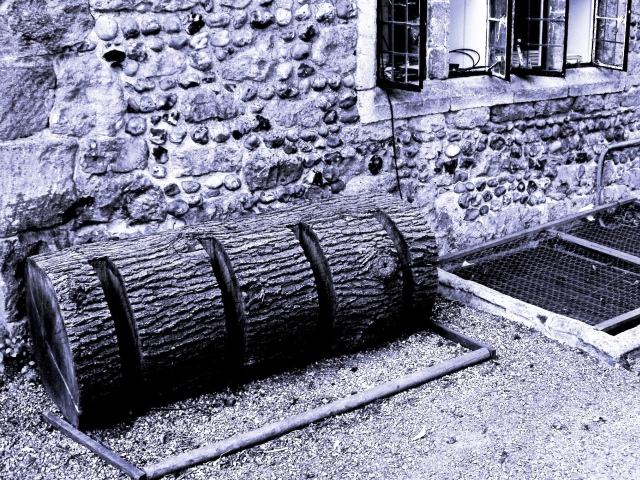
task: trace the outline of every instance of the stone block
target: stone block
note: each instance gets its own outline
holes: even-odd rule
[[[93,10],[105,12],[111,11],[115,12],[120,11],[133,11],[172,12],[191,9],[200,3],[199,0],[110,0],[90,0],[89,4]]]
[[[46,0],[12,0],[2,3],[3,13],[0,17],[0,41],[4,44],[0,48],[2,54],[18,57],[23,57],[35,55],[43,55],[62,52],[66,47],[75,45],[85,40],[93,28],[95,22],[91,14],[88,3],[71,0],[50,1]]]
[[[279,151],[268,151],[265,149],[260,149],[250,154],[242,169],[247,186],[252,191],[268,189],[273,188],[279,185],[285,185],[293,182],[297,180],[301,177],[303,169],[302,161],[297,156],[291,155],[287,155]]]
[[[472,129],[488,124],[490,113],[490,109],[487,107],[480,107],[478,108],[473,108],[447,114],[446,117],[449,124],[461,129]]]
[[[201,91],[190,95],[184,102],[183,112],[185,120],[190,123],[199,123],[210,119],[225,120],[234,118],[244,112],[244,106],[235,100],[234,96],[227,94],[218,95],[213,92]]]
[[[0,330],[4,329],[10,331],[12,330],[11,325],[22,321],[26,318],[26,309],[24,297],[25,277],[24,267],[26,258],[32,255],[58,250],[70,246],[68,231],[64,229],[53,229],[26,233],[26,234],[0,239]]]
[[[78,198],[73,177],[78,147],[77,141],[70,139],[62,139],[49,135],[40,135],[36,137],[0,144],[0,167],[4,173],[0,177],[0,236],[5,236],[31,228],[44,228],[65,221],[66,211],[72,207]]]
[[[273,44],[271,36],[265,36],[259,41],[251,51],[243,51],[235,55],[231,61],[224,61],[217,65],[217,71],[222,79],[239,82],[247,80],[260,81],[264,81],[268,74],[275,64],[273,57],[274,52],[272,46]]]
[[[117,173],[126,173],[138,169],[146,169],[148,162],[148,158],[149,152],[147,144],[143,139],[138,138],[134,139],[122,138],[97,138],[83,141],[80,152],[79,159],[82,171],[88,174],[103,174],[110,170]]]
[[[48,123],[50,111],[54,102],[53,90],[57,84],[52,61],[43,59],[34,61],[0,61],[0,113],[0,141],[27,137],[45,129]]]
[[[126,104],[123,93],[122,83],[117,72],[105,61],[90,52],[89,53],[75,56],[63,56],[58,58],[55,65],[57,78],[56,101],[49,118],[51,132],[59,134],[75,136],[85,136],[89,134],[112,136],[122,127],[123,117],[126,110]]]
[[[230,142],[229,144],[218,145],[214,148],[200,147],[182,151],[176,153],[171,157],[171,162],[174,167],[176,177],[195,176],[201,176],[216,172],[238,172],[242,168],[243,148]]]

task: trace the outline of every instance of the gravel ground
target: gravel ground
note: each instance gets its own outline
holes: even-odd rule
[[[606,366],[577,350],[559,344],[525,327],[440,298],[436,306],[436,319],[497,348],[497,358],[338,417],[328,419],[265,444],[189,470],[171,478],[198,479],[284,479],[327,478],[331,479],[522,478],[603,479],[640,478],[640,464],[636,447],[640,439],[640,380],[637,374]],[[465,349],[433,334],[419,333],[374,350],[327,359],[304,368],[252,382],[240,390],[207,395],[153,411],[131,423],[89,433],[139,466],[322,404],[404,374],[465,353]],[[50,428],[39,418],[46,408],[57,412],[30,369],[12,373],[10,367],[0,392],[0,475],[1,479],[103,479],[126,478],[83,448]]]

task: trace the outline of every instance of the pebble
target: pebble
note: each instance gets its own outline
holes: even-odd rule
[[[136,60],[127,59],[123,64],[123,72],[126,76],[133,77],[137,74],[139,68],[139,64]]]
[[[180,217],[186,214],[189,209],[189,205],[184,201],[180,199],[170,202],[167,206],[167,212],[171,215],[175,217]]]
[[[351,108],[353,106],[357,103],[357,96],[355,92],[350,90],[341,95],[338,104],[340,108],[345,109]]]
[[[323,117],[323,120],[325,124],[331,124],[336,122],[338,118],[338,113],[334,110],[328,110]]]
[[[248,19],[248,15],[246,11],[242,11],[234,17],[233,22],[233,26],[236,30],[241,28],[247,23]]]
[[[253,39],[253,32],[250,30],[244,30],[238,33],[232,40],[233,45],[237,47],[243,47],[248,45],[252,43]]]
[[[163,40],[159,37],[153,37],[148,40],[147,44],[150,49],[155,52],[159,52],[163,50],[165,45]]]
[[[168,159],[168,153],[167,149],[161,146],[155,146],[152,150],[152,154],[156,161],[157,162],[163,164],[167,163]]]
[[[165,143],[166,141],[166,130],[157,128],[151,128],[150,131],[151,136],[149,137],[149,141],[154,144],[157,145],[161,145]]]
[[[157,108],[155,102],[151,96],[147,95],[143,95],[140,97],[139,104],[139,111],[143,113],[148,113],[153,111]]]
[[[460,154],[460,147],[454,144],[450,144],[446,147],[445,151],[445,155],[450,158],[453,158]]]
[[[209,189],[219,189],[223,184],[223,179],[220,175],[216,175],[212,177],[205,181],[205,187]]]
[[[336,4],[336,14],[339,18],[343,19],[347,19],[355,15],[355,8],[353,4],[352,4],[350,0],[338,0]]]
[[[276,22],[279,26],[283,27],[288,25],[291,21],[292,17],[291,11],[287,9],[282,8],[278,8],[276,11],[275,16]]]
[[[327,145],[331,148],[337,148],[343,145],[343,142],[338,136],[334,135],[329,135],[327,138]]]
[[[120,28],[125,39],[137,38],[140,34],[140,30],[137,21],[131,17],[125,16],[121,21]]]
[[[175,16],[168,16],[164,21],[163,25],[163,29],[166,33],[173,34],[181,32],[181,23],[179,18]]]
[[[108,16],[100,16],[96,21],[94,29],[96,34],[98,38],[104,41],[108,41],[112,40],[116,38],[118,34],[118,25],[116,21],[112,18]]]
[[[228,30],[221,30],[211,35],[210,40],[212,45],[218,47],[223,47],[229,44],[230,40],[230,35]]]
[[[259,11],[255,10],[251,12],[249,17],[249,21],[251,28],[256,29],[265,29],[274,23],[275,18],[270,12],[264,11]]]
[[[296,60],[303,60],[308,58],[311,52],[310,46],[306,44],[298,43],[293,48],[291,54],[292,58]]]
[[[156,19],[150,18],[145,18],[142,22],[141,27],[141,31],[143,35],[153,35],[157,34],[161,31],[161,27],[159,23]]]
[[[231,17],[228,13],[224,12],[217,13],[211,14],[205,17],[205,22],[209,28],[221,28],[225,27],[229,25],[231,21]],[[246,16],[245,21],[246,23]]]
[[[260,137],[254,134],[249,134],[245,139],[243,143],[245,147],[249,150],[253,150],[257,149],[260,145]]]
[[[197,207],[202,205],[203,203],[203,198],[201,194],[196,194],[198,195],[190,195],[187,199],[187,204],[191,207]]]
[[[290,78],[293,70],[293,66],[292,64],[287,62],[288,63],[281,63],[281,64],[277,66],[276,71],[277,78],[282,81],[286,80]]]
[[[176,144],[181,144],[186,136],[186,131],[182,130],[172,130],[169,134],[168,138],[171,143]]]
[[[337,74],[333,74],[327,79],[327,83],[331,89],[336,90],[340,88],[341,84],[341,77]]]
[[[166,185],[163,190],[166,195],[172,197],[177,195],[181,192],[177,184],[173,183]]]
[[[166,177],[167,176],[167,172],[166,168],[162,165],[156,165],[152,167],[151,171],[151,175],[156,178],[161,179]]]
[[[226,176],[225,176],[223,180],[224,187],[231,191],[235,191],[241,187],[241,182],[239,177],[235,174],[230,174]]]
[[[192,48],[196,50],[200,50],[207,47],[209,40],[209,36],[208,32],[202,32],[195,35],[190,39],[189,44]]]
[[[212,60],[208,54],[206,50],[198,50],[191,53],[189,57],[189,64],[194,68],[201,71],[206,71],[210,70],[213,64]]]
[[[202,15],[194,13],[191,13],[185,27],[185,31],[190,35],[194,35],[200,31],[205,25]]]
[[[298,66],[297,73],[298,77],[303,78],[309,77],[315,74],[315,69],[310,65],[303,63],[302,63]]]
[[[318,91],[323,91],[327,84],[327,79],[321,76],[317,76],[313,81],[311,86],[313,90]]]
[[[311,17],[310,16],[311,14],[310,9],[308,4],[306,4],[298,8],[294,14],[295,19],[298,21],[302,21],[306,20]]]
[[[142,117],[135,116],[128,119],[126,124],[125,131],[133,136],[138,136],[143,134],[146,130],[146,120]]]
[[[161,90],[166,91],[173,89],[176,85],[176,81],[174,79],[170,78],[164,78],[159,82],[159,86]]]
[[[335,9],[332,3],[324,2],[317,7],[315,17],[318,22],[332,22],[335,17]]]
[[[257,88],[252,85],[248,85],[250,86],[246,86],[241,90],[241,94],[240,97],[242,101],[247,102],[252,100],[256,97],[257,93]]]
[[[126,56],[131,59],[142,62],[142,61],[146,60],[147,56],[146,49],[144,43],[140,42],[136,42],[128,46],[126,52]]]
[[[189,43],[189,38],[183,35],[179,35],[171,38],[168,43],[169,47],[176,50],[180,50],[187,46]]]
[[[272,85],[268,85],[263,88],[260,91],[258,95],[261,99],[265,100],[269,100],[273,98],[275,94],[275,89]]]
[[[305,129],[300,132],[300,138],[305,141],[313,141],[317,138],[317,134],[314,130]]]
[[[185,193],[190,194],[196,193],[196,192],[200,190],[201,186],[201,184],[196,181],[188,180],[181,182],[181,184],[182,188]]]
[[[206,127],[201,125],[197,127],[192,131],[190,135],[192,139],[195,143],[201,144],[203,145],[208,143],[209,139],[208,131]]]

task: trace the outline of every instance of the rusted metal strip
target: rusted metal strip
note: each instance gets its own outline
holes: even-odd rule
[[[434,332],[471,350],[478,350],[484,348],[490,352],[492,358],[495,357],[495,348],[490,345],[480,342],[446,326],[436,322],[429,322],[428,328]]]
[[[43,418],[52,426],[73,440],[84,446],[100,457],[108,463],[135,480],[145,480],[146,476],[145,472],[136,467],[118,455],[114,452],[77,429],[67,422],[48,411],[43,413]]]
[[[548,232],[563,240],[606,255],[623,260],[636,265],[640,266],[640,257],[596,243],[562,232],[550,229]]]
[[[241,434],[230,437],[224,440],[167,458],[157,463],[144,467],[147,479],[152,480],[205,462],[214,460],[223,455],[240,451],[249,448],[326,418],[350,411],[361,407],[376,400],[394,395],[491,358],[493,350],[483,347],[463,355],[361,392],[330,403]]]
[[[616,328],[621,327],[640,320],[640,308],[639,308],[623,314],[622,314],[607,320],[594,326],[595,329],[605,332],[608,332]]]

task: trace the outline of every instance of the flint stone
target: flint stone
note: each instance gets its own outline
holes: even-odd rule
[[[198,123],[212,119],[225,120],[237,117],[244,112],[244,107],[235,101],[234,95],[226,94],[217,95],[212,92],[198,92],[189,96],[184,103],[185,105],[184,110],[185,120],[190,123]]]
[[[27,62],[8,62],[0,61],[0,113],[0,140],[10,140],[30,136],[46,128],[50,112],[54,102],[54,90],[56,83],[55,73],[52,62],[47,61]]]
[[[80,56],[66,57],[61,57],[56,60],[55,66],[57,77],[56,97],[54,106],[49,117],[50,129],[52,133],[75,136],[86,136],[90,131],[95,135],[114,136],[122,123],[123,117],[126,110],[126,103],[123,93],[122,83],[117,72],[112,69],[98,57],[92,54],[85,54]]]
[[[108,41],[112,40],[117,37],[118,33],[118,25],[116,21],[112,18],[108,16],[100,16],[96,21],[94,30],[96,34],[100,39],[104,41]]]
[[[175,177],[198,176],[205,175],[216,172],[238,172],[241,168],[243,155],[240,147],[233,144],[226,144],[222,145],[218,145],[214,148],[199,147],[175,153],[172,157],[172,163],[175,169]]]
[[[284,154],[280,152],[268,151],[263,149],[259,149],[251,153],[247,161],[242,169],[247,186],[251,191],[262,190],[273,188],[279,185],[285,185],[297,181],[302,175],[303,169],[302,160],[296,156]]]
[[[0,236],[7,236],[17,232],[31,228],[46,228],[65,221],[65,212],[72,207],[78,198],[73,176],[78,148],[77,142],[73,139],[61,139],[51,135],[39,135],[27,139],[13,141],[0,145],[0,163],[3,171],[0,180]]]

